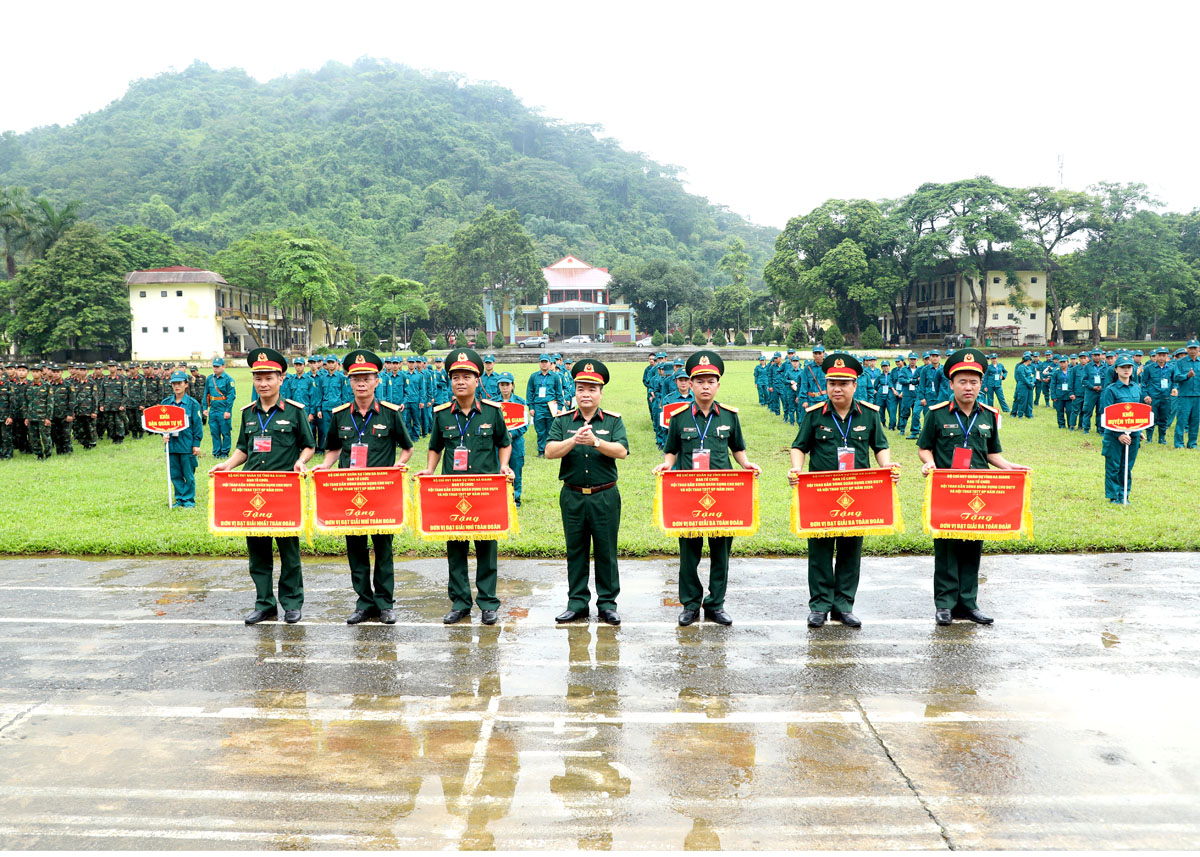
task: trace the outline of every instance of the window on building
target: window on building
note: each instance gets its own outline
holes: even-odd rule
[[[185,330],[183,326],[179,326],[178,328],[178,332],[180,333],[184,333]]]
[[[162,332],[165,333],[169,333],[169,328],[165,326],[162,328]]]
[[[994,320],[998,320],[999,316],[999,314],[997,313],[993,313],[992,315],[992,319]]]
[[[147,292],[145,291],[140,291],[139,294],[139,298],[143,298],[147,297]]]
[[[183,291],[181,290],[177,290],[176,292],[176,296],[178,297],[182,297],[183,295]]]
[[[146,327],[142,327],[141,329],[141,333],[146,334],[148,333],[148,328]]]
[[[946,297],[949,299],[953,299],[955,295],[955,286],[954,282],[948,282],[946,292]]]
[[[1000,278],[998,277],[994,277],[993,280],[993,284],[999,284],[1000,282]]]
[[[1007,315],[1007,319],[1009,320],[1013,320],[1016,318],[1015,317],[1014,313],[1008,313]]]
[[[1037,316],[1036,312],[1031,312],[1028,317],[1032,320],[1036,320]]]
[[[168,295],[167,291],[164,290],[160,292],[161,297],[167,297]]]
[[[1031,277],[1030,282],[1035,284],[1038,282],[1038,278],[1036,276],[1032,276],[1034,277]]]

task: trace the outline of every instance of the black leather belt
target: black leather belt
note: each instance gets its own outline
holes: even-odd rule
[[[608,483],[592,486],[577,486],[564,483],[564,487],[576,492],[588,495],[598,493],[614,487],[618,484],[614,481]]]

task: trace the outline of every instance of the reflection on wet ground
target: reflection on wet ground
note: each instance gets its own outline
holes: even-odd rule
[[[398,625],[344,625],[354,600],[339,562],[307,563],[305,622],[245,627],[239,620],[252,598],[243,562],[37,559],[0,561],[0,846],[11,848],[559,848],[563,849],[1200,848],[1200,743],[1194,738],[1194,701],[1200,694],[1200,591],[1195,554],[1086,557],[988,556],[983,601],[997,625],[934,627],[928,558],[867,559],[857,608],[865,627],[807,630],[802,560],[735,560],[728,604],[735,626],[675,626],[674,564],[666,560],[623,563],[622,627],[552,624],[566,602],[564,567],[558,562],[501,561],[501,624],[445,626],[445,563],[416,560],[397,564]]]

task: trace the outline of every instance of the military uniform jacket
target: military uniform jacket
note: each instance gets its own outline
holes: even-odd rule
[[[1007,370],[1001,363],[991,364],[989,362],[984,379],[984,388],[993,390],[1000,389],[1008,374]]]
[[[1097,393],[1102,392],[1105,385],[1105,379],[1108,368],[1104,362],[1098,363],[1092,361],[1084,365],[1082,374],[1085,389]]]
[[[1173,367],[1168,363],[1160,367],[1155,363],[1151,363],[1144,368],[1141,381],[1143,396],[1148,396],[1154,400],[1170,397],[1171,391],[1175,386]]]
[[[331,422],[326,438],[326,451],[340,451],[338,466],[343,469],[351,467],[351,446],[360,443],[367,445],[366,467],[393,467],[396,461],[396,448],[413,449],[413,443],[405,427],[399,405],[380,401],[376,398],[364,415],[359,412],[356,403],[352,402],[337,407],[331,413]]]
[[[814,361],[810,361],[802,370],[803,385],[800,390],[801,400],[811,404],[823,400],[826,395],[825,389],[826,385],[825,373]]]
[[[707,418],[695,404],[672,417],[664,444],[664,453],[677,455],[673,470],[692,470],[692,453],[701,448],[710,451],[710,470],[732,469],[731,453],[744,451],[746,447],[736,408],[714,402]]]
[[[643,368],[643,383],[647,390],[647,397],[649,397],[651,390],[651,383],[652,379],[657,373],[657,362],[649,363]]]
[[[500,398],[499,387],[499,383],[495,372],[489,373],[485,372],[480,378],[479,389],[481,393],[481,398],[492,400],[497,400]]]
[[[932,450],[935,466],[944,470],[952,467],[954,448],[965,446],[972,450],[970,469],[990,469],[986,455],[1002,452],[998,431],[998,410],[977,401],[970,417],[965,416],[955,400],[950,400],[930,407],[929,413],[918,440],[918,449]]]
[[[846,419],[840,418],[829,402],[807,406],[792,447],[809,456],[809,471],[831,471],[839,469],[837,449],[844,445],[854,449],[856,469],[871,468],[871,453],[889,447],[877,406],[856,400],[851,405]]]
[[[126,379],[126,408],[140,408],[144,407],[143,401],[145,397],[145,379],[138,375]]]
[[[204,393],[206,388],[207,376],[201,374],[189,375],[187,394],[199,403],[203,410]],[[171,387],[168,382],[167,387]]]
[[[31,423],[35,420],[40,421],[52,418],[53,400],[49,382],[44,380],[38,384],[31,386],[27,394],[26,418],[30,419]]]
[[[241,409],[242,421],[237,440],[236,448],[248,456],[243,471],[288,471],[292,470],[303,449],[316,447],[305,409],[299,402],[280,398],[273,407],[264,411],[261,401],[252,402]],[[253,438],[257,436],[267,436],[271,438],[270,451],[265,452],[255,451]]]
[[[1187,356],[1182,356],[1175,362],[1174,381],[1179,391],[1178,395],[1182,397],[1189,397],[1200,396],[1200,359],[1194,360]],[[1194,372],[1193,378],[1188,378],[1189,371]]]
[[[219,376],[213,375],[207,378],[205,390],[205,398],[203,404],[206,409],[214,409],[221,414],[228,413],[232,414],[233,405],[236,400],[236,392],[234,384],[228,373]]]
[[[0,373],[0,423],[2,423],[10,417],[11,413],[11,392],[12,384]]]
[[[73,386],[69,382],[60,380],[56,382],[48,382],[51,405],[51,419],[63,419],[69,416],[74,416],[75,410],[75,395]]]
[[[499,403],[488,400],[476,400],[467,415],[458,407],[456,399],[435,408],[429,442],[429,450],[441,454],[441,469],[444,476],[459,473],[493,474],[499,472],[498,450],[512,444]],[[461,446],[468,450],[467,470],[459,472],[454,469],[454,450]]]
[[[1025,387],[1031,389],[1035,386],[1035,369],[1030,365],[1023,362],[1018,364],[1015,370],[1016,387]]]
[[[176,402],[173,394],[162,399],[158,404],[176,406],[184,409],[188,416],[189,427],[181,432],[171,434],[168,443],[168,452],[178,454],[191,454],[193,449],[200,446],[203,439],[203,430],[202,411],[198,402],[186,393],[180,402]]]
[[[1054,370],[1050,375],[1049,381],[1050,385],[1050,393],[1052,400],[1056,401],[1059,399],[1069,399],[1072,394],[1071,385],[1071,375],[1069,370],[1063,370],[1060,368]]]
[[[554,402],[561,406],[565,404],[564,393],[561,378],[557,373],[551,370],[544,374],[539,370],[529,377],[525,399],[530,406],[545,405]],[[657,391],[653,381],[651,389]]]
[[[594,447],[576,445],[560,460],[559,479],[570,486],[589,487],[616,482],[618,477],[616,460],[604,454]],[[550,442],[565,440],[582,428],[585,423],[591,426],[593,434],[601,441],[608,441],[621,444],[628,452],[629,447],[626,430],[620,414],[598,408],[590,421],[586,420],[580,410],[576,408],[555,418],[551,425],[549,437]]]

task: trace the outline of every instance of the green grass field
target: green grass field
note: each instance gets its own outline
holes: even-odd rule
[[[243,540],[209,536],[206,525],[207,471],[214,461],[207,454],[199,462],[197,508],[171,511],[166,508],[167,481],[161,440],[151,437],[115,446],[105,440],[99,448],[41,463],[24,454],[0,464],[0,554],[243,555]],[[1200,546],[1196,493],[1200,485],[1200,452],[1144,443],[1135,469],[1131,505],[1111,506],[1103,497],[1103,462],[1098,435],[1058,431],[1052,408],[1037,407],[1033,421],[1005,419],[1000,433],[1006,458],[1034,468],[1034,539],[985,544],[985,550],[1012,552],[1076,552],[1122,550],[1197,550]],[[752,379],[753,362],[730,362],[719,399],[739,407],[751,459],[764,468],[760,489],[762,523],[757,536],[735,540],[734,551],[742,555],[798,555],[807,545],[789,533],[788,451],[796,431],[758,405]],[[675,542],[651,525],[653,466],[660,461],[649,422],[641,379],[642,363],[615,363],[603,406],[622,413],[629,431],[631,454],[620,466],[624,511],[619,549],[629,557],[676,552]],[[532,429],[528,434],[520,533],[501,544],[501,553],[512,556],[564,557],[564,540],[557,504],[557,463],[537,458]],[[900,493],[907,532],[895,536],[867,538],[864,551],[878,555],[931,552],[932,542],[920,529],[922,481],[915,444],[892,434],[893,457],[904,465]],[[406,536],[397,540],[398,554],[438,555],[443,546]],[[247,402],[251,389],[248,369],[235,369],[239,403]],[[341,539],[317,538],[314,549],[317,554],[342,554]],[[499,365],[515,373],[521,394],[532,365]],[[426,443],[420,441],[413,462],[424,462]],[[204,451],[212,449],[206,432]]]

